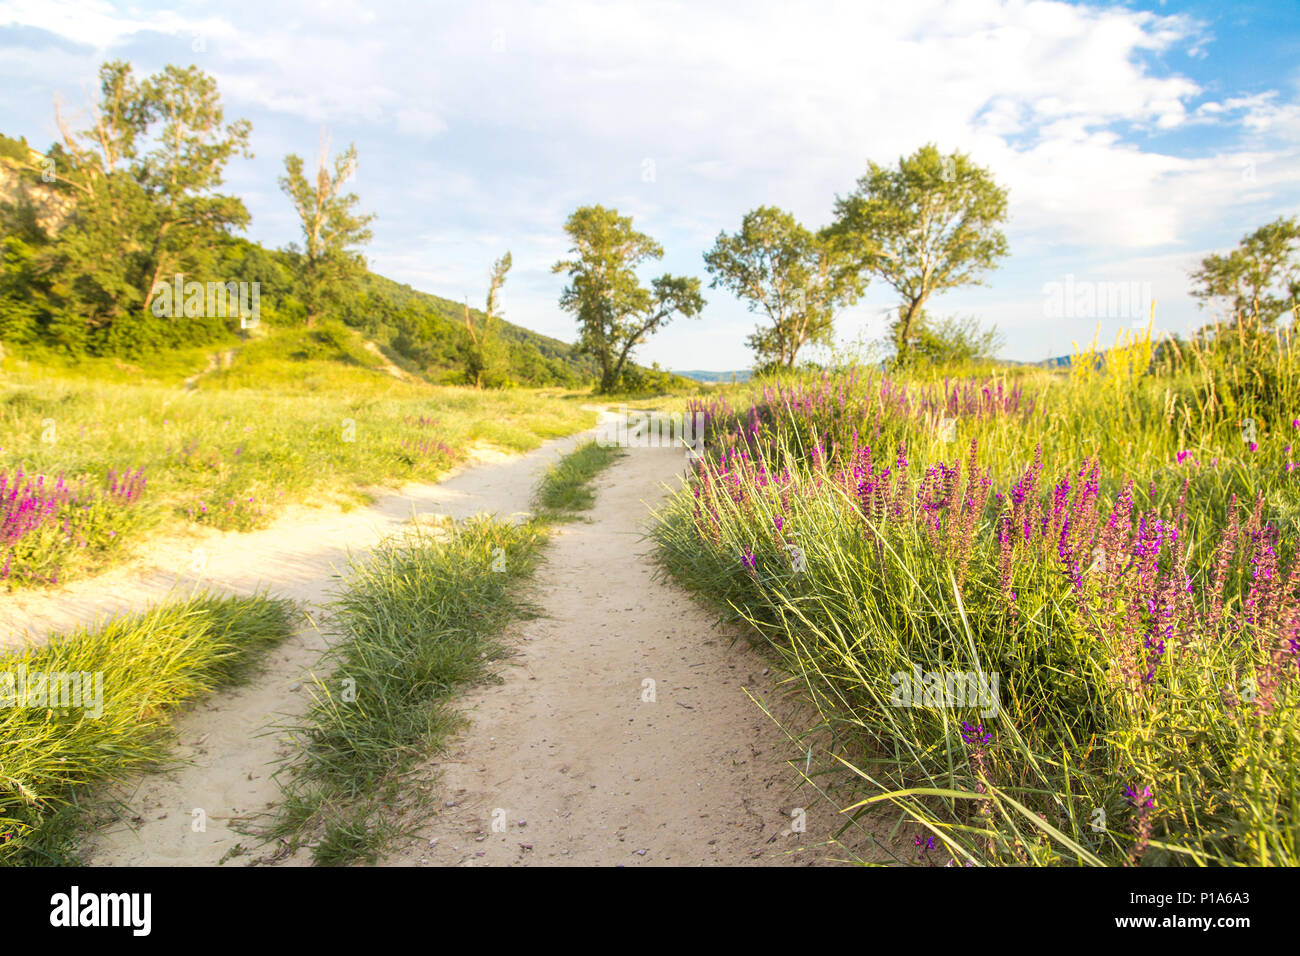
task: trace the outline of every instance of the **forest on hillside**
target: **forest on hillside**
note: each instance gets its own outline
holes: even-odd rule
[[[337,230],[337,220],[306,224],[340,232],[334,247],[269,249],[240,235],[251,219],[242,199],[219,192],[226,163],[246,151],[250,124],[224,121],[215,81],[195,68],[168,67],[156,76],[137,81],[128,64],[104,64],[96,112],[85,129],[73,129],[59,116],[60,139],[42,152],[23,139],[0,134],[0,342],[36,356],[112,356],[138,361],[172,348],[233,345],[244,332],[237,317],[217,315],[160,316],[151,306],[154,288],[180,274],[186,281],[258,283],[261,331],[342,323],[378,343],[395,363],[440,384],[474,383],[474,354],[489,320],[482,310],[413,289],[371,272],[356,247],[369,238],[365,229]],[[582,385],[594,377],[595,363],[572,346],[492,316],[495,367],[485,385]],[[351,160],[317,198],[337,218],[347,218],[358,197],[338,190],[355,168],[355,150],[349,149]]]

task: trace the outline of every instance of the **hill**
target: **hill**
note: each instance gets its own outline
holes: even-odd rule
[[[341,310],[340,319],[379,344],[397,365],[441,383],[460,383],[470,342],[465,326],[465,305],[368,272],[362,281],[360,297],[353,307]],[[574,386],[588,383],[597,374],[594,360],[578,353],[573,345],[536,332],[502,319],[497,327],[509,353],[509,376],[516,384],[537,386],[554,385]],[[470,308],[471,319],[478,328],[485,318],[480,309]]]
[[[239,343],[238,320],[205,316],[160,318],[141,308],[139,281],[95,268],[73,272],[87,257],[81,250],[104,237],[90,234],[94,225],[80,222],[76,191],[60,176],[48,182],[41,171],[47,159],[24,140],[0,136],[0,342],[27,354],[57,356],[60,360],[113,357],[139,364],[166,363],[166,355],[195,349],[228,347]],[[325,314],[377,344],[385,356],[404,371],[437,384],[462,384],[472,342],[465,324],[465,306],[366,270]],[[261,324],[276,332],[307,328],[307,316],[296,251],[271,249],[231,233],[215,232],[185,272],[187,281],[258,283]],[[506,351],[501,385],[582,387],[597,377],[594,359],[579,354],[573,345],[501,319],[496,328]],[[629,391],[680,381],[661,371],[632,365],[624,378]],[[479,309],[470,309],[471,320],[480,328],[485,317]],[[141,245],[129,229],[121,236],[126,246]],[[54,146],[48,155],[64,163],[63,154]],[[271,344],[293,339],[273,334]]]
[[[752,374],[751,370],[721,371],[695,370],[677,370],[674,374],[699,382],[713,383],[722,382],[747,382]]]

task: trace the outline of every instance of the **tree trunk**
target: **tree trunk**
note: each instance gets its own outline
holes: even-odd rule
[[[910,350],[910,331],[916,315],[921,305],[921,301],[914,301],[900,307],[900,323],[896,339],[896,343],[900,356],[905,352]]]

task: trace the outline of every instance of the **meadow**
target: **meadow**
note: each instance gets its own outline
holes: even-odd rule
[[[182,532],[188,524],[228,531],[246,531],[266,526],[288,504],[352,506],[369,502],[375,489],[435,479],[481,450],[527,451],[547,440],[594,425],[596,414],[580,407],[585,396],[555,389],[496,391],[432,385],[414,378],[395,379],[351,330],[328,326],[287,332],[240,348],[226,367],[208,368],[211,351],[180,352],[144,371],[113,359],[84,360],[68,366],[9,355],[0,367],[0,578],[6,587],[51,585],[101,568],[126,555],[149,534]]]
[[[1256,356],[1158,354],[1148,331],[1105,353],[1080,350],[1070,370],[928,367],[895,373],[857,369],[759,379],[748,390],[688,406],[706,413],[709,454],[659,517],[654,533],[661,563],[673,577],[758,636],[820,719],[786,731],[820,742],[827,773],[850,776],[856,797],[836,803],[848,816],[883,815],[905,831],[921,863],[935,865],[1294,865],[1300,861],[1300,716],[1300,566],[1294,547],[1300,512],[1294,444],[1300,442],[1300,379],[1289,340]]]
[[[295,745],[283,760],[281,804],[246,828],[249,835],[289,852],[309,845],[314,862],[327,865],[370,860],[427,815],[437,792],[421,761],[443,749],[449,736],[465,723],[454,703],[464,686],[492,678],[495,666],[512,652],[502,636],[508,624],[534,613],[518,591],[534,570],[552,526],[593,505],[590,481],[621,454],[592,442],[580,446],[542,475],[535,491],[537,515],[518,525],[483,515],[460,523],[438,520],[387,539],[344,569],[330,609],[336,641],[316,667],[308,710],[279,729]],[[291,601],[260,594],[236,598],[203,593],[55,636],[43,645],[0,656],[0,732],[7,744],[0,776],[0,865],[77,865],[83,839],[97,816],[112,815],[114,785],[173,764],[174,719],[206,695],[256,677],[262,653],[288,636],[304,615]]]

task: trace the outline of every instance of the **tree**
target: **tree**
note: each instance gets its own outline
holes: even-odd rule
[[[594,356],[600,369],[599,391],[608,392],[617,388],[632,350],[678,315],[695,318],[704,306],[699,279],[664,275],[653,280],[649,289],[642,285],[634,270],[646,260],[663,258],[663,248],[650,237],[633,229],[631,217],[620,216],[617,211],[597,205],[580,207],[569,218],[564,227],[572,242],[570,252],[573,258],[557,262],[552,269],[556,273],[567,271],[572,282],[561,292],[560,307],[574,314],[580,328],[578,351]]]
[[[992,359],[1005,341],[995,326],[984,329],[973,316],[961,318],[949,317],[933,320],[923,312],[916,320],[916,344],[909,354],[936,364],[953,364],[988,360]]]
[[[1203,302],[1222,301],[1231,313],[1230,326],[1246,323],[1263,330],[1272,330],[1281,316],[1288,311],[1295,313],[1300,304],[1300,259],[1296,256],[1300,245],[1300,225],[1295,217],[1282,217],[1245,236],[1237,248],[1226,255],[1211,254],[1203,259],[1199,268],[1190,273],[1196,286],[1191,293]]]
[[[957,152],[943,156],[934,144],[928,144],[910,156],[900,157],[897,168],[887,168],[871,163],[852,194],[837,198],[835,220],[828,232],[841,250],[858,261],[859,268],[884,280],[902,297],[893,331],[899,359],[913,346],[916,321],[931,295],[967,284],[982,284],[979,274],[994,267],[997,259],[1007,254],[1007,240],[998,227],[1006,218],[1007,192],[996,184],[988,170],[974,165],[967,155]]]
[[[169,65],[159,74],[146,80],[140,89],[141,110],[151,124],[159,121],[162,125],[155,138],[156,146],[134,166],[137,178],[157,213],[145,262],[153,267],[143,288],[147,309],[157,283],[165,276],[195,262],[194,250],[204,248],[205,240],[232,227],[245,228],[250,218],[241,199],[210,193],[222,180],[222,169],[237,152],[250,159],[247,143],[252,126],[245,119],[223,127],[224,116],[215,80],[194,67],[181,68]]]
[[[732,235],[720,233],[713,248],[704,257],[708,271],[714,276],[710,287],[723,286],[747,302],[750,312],[763,312],[769,323],[757,327],[747,340],[761,365],[793,366],[800,348],[807,344],[830,344],[836,310],[857,300],[864,284],[853,259],[826,239],[802,227],[791,214],[766,205],[745,214],[740,231]]]
[[[341,193],[342,186],[355,174],[358,163],[355,145],[350,145],[345,152],[335,157],[332,171],[328,159],[328,139],[323,135],[314,186],[305,176],[303,160],[293,153],[285,157],[285,175],[279,178],[280,189],[291,199],[303,228],[304,244],[299,259],[299,270],[303,299],[307,309],[307,325],[312,327],[328,306],[338,303],[348,286],[365,271],[365,259],[353,247],[367,243],[373,235],[367,225],[375,218],[372,214],[359,214],[354,211],[359,198],[355,193]]]
[[[475,330],[467,301],[465,307],[465,323],[471,342],[467,363],[467,376],[475,387],[491,386],[499,383],[503,377],[507,359],[504,343],[500,340],[497,327],[500,317],[499,294],[512,263],[511,255],[508,251],[492,265],[483,321],[479,329]]]
[[[99,345],[113,336],[118,321],[148,308],[158,281],[174,272],[199,272],[212,263],[212,250],[249,221],[241,200],[216,193],[227,162],[238,153],[246,156],[250,126],[244,119],[226,125],[214,79],[195,68],[170,66],[153,76],[137,82],[128,63],[115,61],[101,65],[99,95],[91,105],[91,122],[85,130],[74,130],[55,109],[61,140],[44,155],[30,154],[27,171],[38,181],[47,224],[39,237],[26,229],[27,239],[39,249],[33,273],[42,279],[31,300],[46,338],[71,351],[82,351],[93,332]]]

